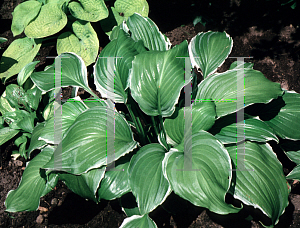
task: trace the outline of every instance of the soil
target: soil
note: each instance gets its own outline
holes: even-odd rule
[[[206,31],[226,31],[233,39],[233,47],[230,57],[251,57],[244,60],[254,63],[254,69],[261,71],[266,77],[272,81],[281,83],[283,89],[292,90],[300,93],[300,41],[299,6],[293,10],[288,6],[282,6],[276,1],[256,1],[222,0],[211,1],[205,0],[166,1],[148,0],[150,11],[149,16],[168,37],[173,45],[180,44],[184,39],[189,40],[199,32]],[[92,202],[86,201],[73,193],[60,181],[55,189],[40,200],[40,208],[35,212],[6,213],[4,203],[8,191],[18,187],[25,165],[25,160],[21,158],[14,160],[11,156],[12,151],[17,149],[12,140],[1,146],[0,153],[0,227],[75,227],[105,227],[110,228],[119,227],[126,216],[121,210],[118,200],[110,201],[102,201],[97,205]],[[221,216],[208,211],[203,208],[195,207],[188,202],[172,194],[163,205],[150,214],[159,227],[182,228],[211,227],[262,227],[258,221],[265,218],[262,213],[250,207],[246,207],[238,214],[226,216]],[[291,181],[292,191],[289,198],[290,203],[276,227],[300,227],[300,183]],[[14,37],[10,30],[13,9],[23,0],[5,0],[0,3],[1,26],[0,31],[0,37],[6,37],[8,41],[0,45],[4,49],[0,50],[1,55],[12,41],[25,35],[24,34]],[[54,45],[41,48],[36,60],[42,61],[37,65],[39,71],[54,61],[46,56],[56,56]],[[282,164],[285,175],[289,173],[295,165],[272,143],[273,148]],[[97,22],[92,24],[99,36],[101,49],[107,44],[108,40]],[[235,59],[229,57],[217,72],[226,71]],[[198,23],[195,27],[192,23],[195,16],[201,16],[208,22],[204,25]],[[70,89],[64,89],[64,96],[68,97]],[[15,82],[17,77],[12,77],[8,83]],[[1,95],[5,88],[1,83]],[[254,219],[250,221],[249,213]],[[87,71],[91,72],[92,68],[90,66]]]

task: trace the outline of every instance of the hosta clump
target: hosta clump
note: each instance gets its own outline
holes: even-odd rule
[[[139,13],[144,16],[148,16],[149,8],[148,4],[146,0],[120,0],[110,1],[107,3],[115,7],[107,7],[104,0],[43,0],[31,0],[29,1],[24,1],[17,6],[12,14],[13,18],[11,26],[11,30],[14,36],[20,35],[23,31],[26,37],[14,40],[3,54],[0,66],[0,79],[6,80],[14,75],[19,73],[24,66],[31,62],[38,53],[42,45],[49,45],[56,44],[56,50],[58,55],[65,52],[72,52],[81,56],[87,67],[96,61],[99,49],[99,42],[97,34],[90,23],[101,21],[101,26],[105,32],[109,35],[114,25],[119,25],[126,19],[134,13]]]
[[[51,118],[54,99],[52,91],[42,96],[42,92],[32,81],[29,76],[33,71],[35,66],[38,62],[37,61],[29,64],[20,71],[17,78],[17,84],[11,84],[7,86],[0,98],[0,145],[1,145],[13,138],[15,144],[20,150],[12,152],[18,156],[22,156],[27,158],[27,153],[28,143],[32,137],[32,135],[34,128],[37,124]]]
[[[86,69],[83,60],[74,53],[64,53],[60,55],[62,65],[61,80],[62,86],[80,86],[95,97],[85,101],[76,96],[62,105],[62,116],[60,120],[56,120],[55,116],[36,127],[33,132],[35,138],[31,140],[31,150],[27,152],[30,157],[34,148],[38,148],[42,151],[28,163],[19,187],[8,194],[5,204],[8,212],[36,210],[39,204],[39,198],[49,192],[57,182],[58,178],[62,179],[73,192],[87,199],[95,201],[121,199],[121,205],[127,216],[121,227],[158,227],[148,214],[165,201],[172,191],[195,205],[223,215],[238,212],[243,208],[231,205],[225,201],[226,194],[230,194],[244,204],[260,209],[269,219],[267,226],[275,226],[287,206],[290,189],[280,163],[268,142],[272,140],[279,142],[279,138],[299,141],[300,107],[300,95],[294,92],[283,91],[279,84],[267,80],[262,73],[253,69],[253,63],[234,62],[228,71],[221,73],[215,73],[218,67],[223,63],[230,53],[233,45],[232,38],[224,32],[212,32],[200,33],[193,38],[189,44],[185,41],[170,49],[170,42],[150,19],[134,14],[119,26],[114,28],[110,37],[111,41],[100,54],[94,68],[94,81],[97,89],[102,95],[101,99],[96,97],[88,86]],[[45,92],[55,89],[53,77],[55,63],[41,72],[33,72],[30,77],[37,87]],[[136,208],[125,207],[124,195],[128,193],[132,193],[136,200]],[[196,75],[192,76],[190,63],[201,71],[204,79],[196,86]],[[128,112],[116,110],[114,103],[120,103],[127,107]],[[293,151],[287,154],[292,160],[298,157],[297,152]],[[61,140],[55,143],[55,135],[59,130],[62,134]],[[299,178],[299,172],[295,171],[289,175],[293,179]],[[61,127],[52,128],[56,121],[61,121]],[[179,95],[184,87],[185,98]]]

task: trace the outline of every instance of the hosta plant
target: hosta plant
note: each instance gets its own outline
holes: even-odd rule
[[[38,61],[35,61],[25,66],[18,75],[17,80],[17,84],[11,84],[5,87],[5,90],[0,98],[0,146],[11,139],[15,139],[14,142],[19,149],[18,151],[14,151],[14,154],[27,158],[27,152],[29,140],[32,136],[33,131],[38,122],[43,122],[53,115],[52,109],[54,100],[53,91],[50,91],[42,96],[42,92],[32,81],[29,76],[33,71]]]
[[[91,23],[100,21],[104,31],[109,34],[114,25],[119,25],[136,11],[144,16],[148,16],[149,8],[148,4],[146,0],[118,0],[114,1],[94,0],[29,0],[21,3],[14,9],[11,30],[14,37],[24,32],[26,37],[14,40],[3,54],[0,65],[0,78],[5,80],[19,73],[24,66],[32,61],[39,51],[42,45],[49,45],[56,44],[56,50],[58,55],[65,52],[72,52],[78,54],[83,59],[86,66],[90,65],[95,62],[99,49],[99,42],[98,37]],[[108,8],[106,4],[115,5]]]
[[[269,219],[267,226],[275,226],[287,207],[290,187],[283,172],[282,166],[268,142],[272,140],[278,143],[280,139],[288,139],[296,141],[300,139],[300,94],[282,90],[279,83],[270,82],[261,72],[253,69],[253,64],[236,61],[231,65],[229,70],[223,73],[216,73],[217,68],[223,63],[230,53],[233,45],[232,39],[226,32],[212,32],[200,33],[193,38],[189,44],[185,41],[172,48],[169,41],[149,18],[134,14],[119,26],[114,28],[110,36],[111,40],[99,55],[94,68],[93,76],[96,87],[103,97],[97,98],[88,85],[87,72],[82,58],[73,53],[62,53],[55,61],[61,61],[61,78],[61,86],[82,87],[93,95],[89,100],[82,100],[78,97],[70,99],[62,105],[61,119],[54,116],[35,127],[27,156],[31,158],[25,170],[19,187],[9,192],[5,204],[7,212],[37,210],[40,197],[48,193],[60,179],[75,193],[96,203],[102,200],[111,200],[119,198],[122,207],[127,216],[121,227],[158,227],[148,214],[165,202],[171,191],[195,205],[223,215],[239,212],[246,204],[262,211]],[[47,92],[56,88],[53,78],[55,63],[41,72],[33,72],[30,78],[41,91]],[[124,198],[125,194],[132,194],[136,201],[136,207],[127,207]],[[198,68],[204,79],[197,86],[197,76],[191,72],[192,66]],[[242,203],[238,206],[234,206],[225,200],[227,193]],[[297,158],[297,152],[288,152],[289,158]],[[33,157],[33,149],[39,149],[40,153]],[[290,173],[291,179],[296,176]]]

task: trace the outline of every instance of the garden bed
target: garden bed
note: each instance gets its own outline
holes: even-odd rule
[[[299,24],[292,19],[296,12],[288,8],[281,7],[279,13],[277,9],[267,8],[271,5],[259,5],[255,6],[233,1],[219,1],[225,3],[213,4],[206,9],[200,8],[197,12],[197,4],[192,1],[173,1],[168,5],[162,5],[161,1],[149,1],[150,12],[149,16],[168,37],[173,45],[179,44],[185,39],[189,41],[200,31],[226,31],[233,39],[233,48],[229,57],[252,57],[244,60],[254,63],[254,69],[261,71],[271,81],[280,82],[284,89],[293,90],[300,93],[300,31]],[[9,190],[16,189],[20,181],[25,165],[25,159],[12,160],[11,155],[12,151],[16,149],[12,140],[1,146],[0,195],[0,227],[119,227],[126,216],[118,205],[118,201],[102,201],[97,205],[92,202],[86,201],[73,193],[60,181],[54,190],[41,199],[39,210],[34,212],[10,213],[5,213],[4,201]],[[202,227],[260,227],[257,218],[262,215],[257,211],[254,221],[245,220],[250,210],[253,214],[253,207],[246,208],[240,213],[230,216],[221,216],[207,211],[202,208],[196,207],[172,194],[174,205],[170,205],[168,199],[163,205],[166,209],[177,208],[172,214],[167,212],[160,207],[150,215],[159,227],[187,227],[191,228]],[[290,196],[290,204],[276,227],[300,227],[300,184],[296,182],[290,182],[292,189]],[[6,48],[15,39],[10,30],[11,12],[22,1],[18,0],[10,1],[6,0],[0,5],[1,25],[0,37],[8,38],[8,41],[0,46]],[[55,48],[51,46],[41,49],[37,58],[41,63],[37,66],[43,69],[51,60],[45,58],[55,54]],[[289,173],[295,165],[280,151],[275,151],[283,166],[285,174]],[[198,14],[210,19],[205,26],[198,24],[194,26],[191,19]],[[236,59],[228,58],[218,71],[223,73]],[[109,41],[102,33],[99,37],[101,48]],[[99,24],[95,23],[93,25],[97,32]],[[64,89],[65,97],[68,97],[68,89]],[[3,91],[3,85],[1,85],[1,94]],[[10,81],[16,80],[14,76]]]

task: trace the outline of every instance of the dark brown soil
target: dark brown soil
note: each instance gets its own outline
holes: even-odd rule
[[[254,68],[260,71],[270,80],[280,82],[283,88],[300,92],[300,64],[299,60],[300,50],[300,32],[298,18],[300,5],[294,11],[288,7],[281,7],[274,1],[254,1],[224,0],[210,1],[206,0],[198,1],[189,0],[181,1],[149,1],[150,11],[149,16],[168,37],[173,45],[179,44],[187,38],[188,41],[200,31],[225,31],[233,38],[234,44],[230,57],[253,57],[245,60],[254,63]],[[108,228],[119,227],[126,216],[121,210],[117,200],[109,202],[105,201],[101,202],[97,205],[87,201],[72,193],[61,181],[52,192],[41,198],[39,210],[34,212],[10,213],[5,213],[4,203],[8,191],[17,188],[26,162],[22,159],[14,161],[11,157],[11,152],[16,148],[11,140],[0,147],[0,227],[81,227],[99,227]],[[166,210],[162,210],[162,205],[150,214],[159,227],[179,228],[218,227],[253,227],[263,227],[257,222],[262,216],[260,212],[248,206],[237,215],[223,216],[217,215],[201,208],[196,207],[172,194],[163,205]],[[293,188],[290,197],[290,204],[276,227],[300,227],[300,186],[298,182],[291,183]],[[6,49],[13,40],[25,36],[22,34],[13,38],[10,28],[13,9],[23,0],[4,0],[0,5],[1,24],[0,31],[0,37],[4,37],[9,40],[0,46]],[[41,61],[38,66],[40,70],[53,62],[46,56],[56,56],[55,49],[53,45],[41,49],[36,59]],[[275,151],[283,165],[285,175],[295,166],[279,151]],[[100,33],[99,38],[102,49],[108,41],[99,27],[98,23],[92,25]],[[199,23],[194,27],[192,23],[195,16],[204,16],[208,21],[205,27]],[[224,64],[218,69],[219,73],[225,71],[235,59],[231,58],[226,60]],[[250,212],[255,221],[246,221]],[[2,94],[5,87],[1,85],[0,89]],[[15,76],[10,81],[16,81]],[[1,55],[4,50],[0,50]],[[90,73],[92,68],[88,68]]]

